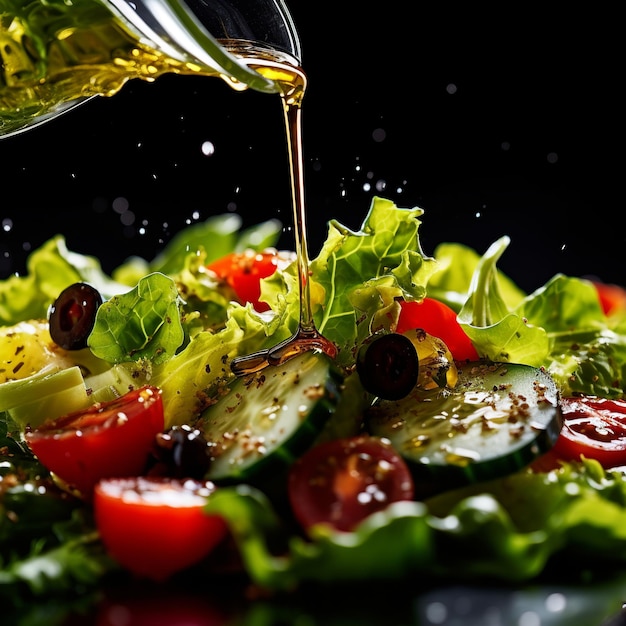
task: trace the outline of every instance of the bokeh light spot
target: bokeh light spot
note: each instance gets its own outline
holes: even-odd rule
[[[385,130],[381,128],[378,128],[373,131],[372,136],[373,140],[378,143],[383,142],[386,138],[387,135]]]
[[[213,143],[209,141],[204,141],[201,146],[201,150],[203,155],[208,156],[212,156],[215,152],[215,147]]]
[[[127,199],[123,197],[119,197],[113,200],[112,207],[113,211],[121,215],[122,214],[127,211],[129,207],[129,203]]]

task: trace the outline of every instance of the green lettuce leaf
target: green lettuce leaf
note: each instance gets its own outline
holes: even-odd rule
[[[142,278],[135,288],[125,293],[114,296],[105,302],[98,308],[94,327],[88,339],[88,346],[97,357],[112,363],[117,363],[133,360],[147,359],[157,364],[166,360],[174,355],[183,342],[184,335],[179,312],[180,297],[175,282],[170,278],[160,273],[153,273]]]
[[[352,231],[334,220],[330,222],[328,236],[318,256],[311,264],[312,297],[317,329],[339,347],[339,361],[344,364],[354,361],[354,348],[376,329],[391,326],[397,319],[400,310],[395,298],[418,299],[424,296],[428,280],[436,268],[435,260],[423,254],[418,235],[422,209],[400,209],[390,201],[375,197],[372,201],[369,211],[359,231]]]
[[[543,364],[549,351],[549,341],[544,329],[539,326],[534,326],[532,322],[509,308],[500,291],[497,262],[510,242],[509,237],[504,237],[492,244],[480,260],[472,277],[467,299],[459,313],[458,318],[466,333],[471,339],[480,355],[495,361],[506,361],[537,366]]]
[[[207,406],[212,403],[219,392],[219,387],[233,376],[228,365],[233,356],[239,353],[240,345],[245,342],[245,333],[234,319],[230,319],[219,333],[203,332],[196,334],[184,349],[173,357],[153,365],[149,377],[150,383],[161,388],[165,419],[165,429],[177,425],[193,423]]]
[[[444,242],[435,247],[434,256],[437,261],[437,269],[428,282],[428,295],[446,303],[458,313],[467,300],[473,276],[481,261],[481,257],[474,249],[459,243]],[[499,292],[503,300],[509,308],[513,308],[527,295],[514,283],[513,279],[498,271],[497,279]],[[508,246],[508,237],[500,240],[499,248]]]

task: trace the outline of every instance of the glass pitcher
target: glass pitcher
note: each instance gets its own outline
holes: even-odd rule
[[[111,96],[118,92],[129,79],[138,78],[150,81],[165,73],[192,74],[221,77],[237,90],[249,89],[271,93],[279,92],[277,83],[253,69],[261,61],[274,61],[299,67],[301,60],[300,44],[293,21],[283,0],[86,0],[0,0],[0,138],[11,136],[47,121],[98,95]]]

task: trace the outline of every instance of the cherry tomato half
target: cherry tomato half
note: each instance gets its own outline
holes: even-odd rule
[[[413,499],[414,493],[413,479],[406,464],[386,439],[366,435],[328,441],[314,447],[293,463],[288,476],[288,496],[295,518],[305,530],[316,524],[326,523],[341,531],[351,531],[367,516],[386,507],[393,502]]]
[[[620,310],[626,310],[626,289],[619,285],[605,283],[598,281],[592,281],[595,287],[603,310],[606,315],[609,315]]]
[[[203,560],[227,535],[227,525],[221,517],[204,513],[203,509],[208,498],[215,490],[214,483],[188,479],[177,479],[162,477],[103,478],[94,488],[94,514],[96,525],[103,543],[110,555],[121,565],[137,576],[163,582],[174,574]]]
[[[446,304],[432,298],[426,297],[421,302],[400,300],[401,310],[396,331],[401,334],[416,328],[421,328],[429,334],[443,340],[456,361],[478,360],[478,355],[471,341],[457,321],[457,313]]]
[[[72,488],[78,490],[84,497],[89,498],[95,484],[103,477],[136,475],[144,470],[157,434],[164,429],[163,405],[160,390],[149,385],[128,392],[123,396],[107,403],[97,403],[88,408],[45,422],[36,429],[25,433],[25,439],[30,448],[44,466]]]
[[[596,460],[605,468],[626,465],[626,401],[586,396],[560,398],[564,422],[562,429],[553,448],[533,464],[533,468],[539,471],[546,471],[559,465],[558,460],[579,461],[581,456]]]
[[[277,251],[272,249],[261,252],[256,252],[251,250],[229,254],[208,264],[207,268],[216,274],[218,278],[224,280],[234,291],[240,303],[244,304],[250,302],[258,312],[269,311],[269,306],[264,302],[259,301],[261,288],[260,283],[261,279],[269,277],[278,269],[284,269],[296,259],[293,253],[285,251]]]

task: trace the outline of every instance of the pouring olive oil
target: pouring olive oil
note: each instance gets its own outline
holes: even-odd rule
[[[41,124],[95,96],[113,96],[132,78],[152,81],[166,73],[223,78],[234,90],[252,89],[279,95],[283,107],[288,150],[300,294],[300,324],[293,337],[267,350],[235,359],[231,365],[237,375],[250,373],[314,348],[335,357],[336,347],[319,333],[314,324],[310,301],[304,190],[301,108],[307,81],[299,62],[299,44],[289,13],[280,0],[232,0],[228,3],[188,0],[188,5],[172,0],[157,2],[102,0],[0,0],[0,137],[12,136]],[[254,37],[254,30],[260,27],[259,19],[263,21],[264,40]]]

